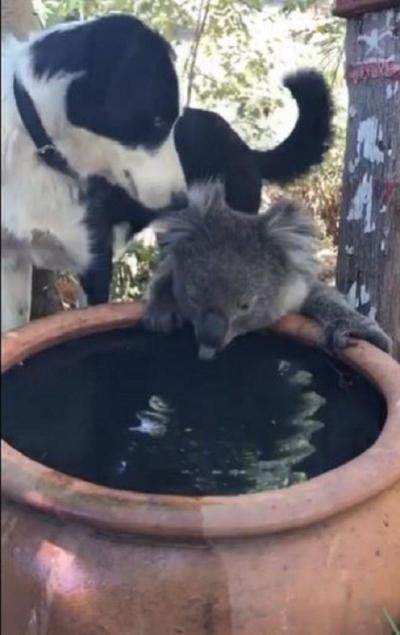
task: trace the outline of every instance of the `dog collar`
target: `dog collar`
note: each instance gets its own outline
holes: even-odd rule
[[[51,138],[47,133],[42,123],[33,101],[29,94],[16,77],[14,75],[13,90],[19,115],[28,133],[36,147],[38,157],[49,167],[75,180],[79,180],[78,174],[71,168],[67,160],[57,149]]]

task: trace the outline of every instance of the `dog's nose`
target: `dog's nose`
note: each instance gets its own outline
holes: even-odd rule
[[[188,199],[187,194],[183,191],[179,192],[177,192],[173,193],[171,199],[170,208],[175,211],[177,211],[186,208],[188,205]]]
[[[219,313],[213,312],[207,312],[198,325],[196,334],[199,343],[209,348],[216,349],[221,347],[226,336],[228,325],[226,318]]]

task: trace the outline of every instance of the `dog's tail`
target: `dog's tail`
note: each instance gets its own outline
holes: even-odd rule
[[[322,75],[314,70],[304,70],[287,76],[284,81],[284,85],[288,88],[298,105],[299,113],[295,127],[287,138],[275,148],[265,151],[253,150],[263,179],[280,183],[285,183],[305,174],[314,166],[322,162],[324,155],[331,145],[333,135],[332,130],[333,106],[330,91]]]

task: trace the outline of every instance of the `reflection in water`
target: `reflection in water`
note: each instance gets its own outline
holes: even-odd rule
[[[112,487],[149,492],[204,495],[231,494],[286,487],[337,466],[365,450],[376,439],[384,413],[381,399],[367,382],[342,365],[334,363],[321,353],[289,340],[277,337],[251,336],[240,338],[213,362],[200,362],[190,330],[166,338],[135,330],[126,330],[118,333],[88,337],[41,354],[7,374],[4,383],[3,426],[5,438],[22,451],[62,471]],[[65,437],[69,440],[65,445],[59,441]],[[21,403],[22,391],[27,398]]]
[[[147,434],[154,437],[165,435],[167,431],[167,424],[170,419],[170,416],[172,412],[171,408],[164,402],[162,398],[155,395],[152,395],[149,400],[149,409],[140,411],[136,414],[136,418],[139,423],[135,426],[127,428],[132,431]]]
[[[128,426],[128,432],[146,434],[153,438],[153,450],[159,454],[159,458],[162,463],[165,449],[158,437],[163,437],[166,444],[171,445],[170,439],[175,439],[180,446],[177,450],[176,465],[180,474],[192,480],[192,486],[195,491],[206,489],[212,491],[218,487],[215,477],[223,481],[223,487],[229,490],[238,479],[249,482],[248,488],[254,491],[281,488],[307,479],[306,471],[295,471],[293,468],[316,450],[311,441],[312,434],[323,427],[323,423],[311,418],[327,400],[308,387],[312,384],[312,373],[302,370],[293,370],[290,360],[279,360],[278,367],[280,376],[285,376],[287,382],[299,389],[299,404],[296,415],[288,423],[288,431],[293,427],[293,434],[275,440],[269,449],[270,457],[277,457],[269,460],[262,459],[262,448],[248,448],[238,452],[231,462],[223,463],[220,469],[212,468],[204,474],[196,450],[201,448],[201,441],[195,433],[197,428],[181,427],[175,415],[173,407],[161,396],[152,395],[149,399],[147,408],[136,413],[137,425]],[[121,460],[115,469],[118,475],[124,475],[130,462],[132,471],[137,460],[138,453],[145,452],[147,448],[134,440],[127,443],[129,458]],[[225,459],[229,459],[232,448],[225,447]],[[270,425],[277,425],[277,419],[271,419]],[[205,448],[204,452],[207,456],[211,451]],[[162,489],[162,483],[158,483],[158,490]]]

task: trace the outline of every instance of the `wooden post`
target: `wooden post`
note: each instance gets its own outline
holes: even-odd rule
[[[347,16],[392,4],[392,8],[364,13],[348,19],[346,39],[346,73],[349,96],[348,126],[343,181],[343,197],[339,238],[337,284],[357,309],[375,318],[394,340],[395,353],[400,359],[400,3],[374,0],[337,0],[336,13]]]
[[[36,318],[58,312],[62,309],[62,305],[60,297],[56,287],[57,274],[44,270],[38,270],[34,268],[33,272],[32,289],[32,302],[31,317]],[[1,8],[2,36],[8,33],[12,33],[20,39],[23,39],[29,32],[38,28],[38,21],[34,13],[31,0],[2,0]],[[23,182],[20,187],[24,187]]]
[[[342,17],[351,17],[373,11],[379,11],[390,8],[399,7],[399,0],[336,0],[336,5],[333,12],[336,15]]]

